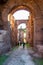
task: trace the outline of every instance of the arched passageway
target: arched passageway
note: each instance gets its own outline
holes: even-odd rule
[[[17,35],[18,33],[17,39],[18,37],[18,44],[20,41],[21,45],[24,41],[26,44],[26,23],[20,23],[22,24],[18,25],[18,32]]]
[[[18,42],[17,42],[17,32],[18,32],[17,27],[19,24],[21,24],[21,23],[26,23],[26,34],[27,36],[26,36],[27,42],[30,43],[31,46],[33,46],[33,31],[34,29],[33,29],[33,25],[32,24],[33,24],[33,21],[31,20],[33,18],[31,17],[30,12],[23,9],[23,10],[19,10],[17,11],[13,15],[11,13],[8,15],[8,19],[10,19],[10,20],[9,20],[10,22],[9,22],[11,25],[10,26],[11,26],[11,30],[13,30],[12,33],[13,36],[12,36],[13,39],[12,40],[13,40],[13,44],[14,44],[14,42],[17,44]],[[18,19],[17,19],[17,16],[18,16]],[[16,30],[16,32],[13,31]],[[16,14],[18,12],[18,14]],[[13,19],[13,17],[15,18]],[[13,20],[11,21],[11,19]],[[27,19],[26,16],[27,16]],[[14,26],[13,26],[14,23]],[[28,13],[26,14],[26,13]],[[22,8],[21,8],[22,9]],[[21,14],[20,14],[21,13]],[[14,16],[15,16],[15,17]],[[13,27],[12,26],[13,26]],[[16,36],[15,35],[16,35]],[[16,38],[16,39],[15,38]],[[15,39],[15,40],[14,39]],[[14,46],[14,45],[13,46]]]
[[[42,3],[42,1],[38,0],[38,3],[37,0],[34,1],[34,0],[31,1],[31,0],[26,1],[26,0],[23,1],[22,0],[18,0],[18,2],[16,0],[13,0],[13,1],[12,0],[7,1],[7,3],[5,5],[4,4],[0,6],[0,15],[1,15],[0,21],[2,24],[0,24],[0,28],[1,28],[8,31],[9,33],[8,35],[10,34],[10,36],[9,37],[11,38],[11,42],[14,42],[15,41],[15,43],[17,43],[17,35],[16,35],[17,32],[16,33],[14,32],[14,29],[12,30],[13,32],[11,32],[11,29],[9,24],[10,22],[8,21],[8,16],[10,14],[11,17],[12,17],[14,20],[16,20],[12,17],[13,13],[15,13],[16,11],[23,9],[29,11],[30,12],[30,19],[29,22],[28,21],[26,25],[27,25],[27,28],[31,29],[28,31],[28,33],[27,33],[29,36],[28,36],[29,41],[27,40],[27,42],[30,42],[35,48],[38,44],[43,44],[43,9],[42,9],[42,5],[43,5]],[[12,23],[13,24],[12,29],[14,25],[15,25],[15,27],[16,29],[15,30],[17,31],[17,23],[14,24],[14,22]],[[16,39],[16,41],[12,39]],[[15,36],[13,35],[15,33]],[[16,38],[14,38],[16,36]],[[32,42],[34,43],[32,44]],[[9,43],[8,46],[9,46]],[[18,4],[18,3],[20,3]],[[2,6],[2,8],[1,7]],[[41,6],[40,5],[41,5]],[[16,24],[16,25],[15,24]],[[28,30],[28,29],[27,30]],[[29,33],[30,32],[30,33]],[[11,37],[10,37],[11,36]],[[14,36],[14,37],[13,36]],[[12,37],[12,38],[11,37]],[[30,38],[31,38],[31,39]],[[15,45],[15,44],[14,45]]]

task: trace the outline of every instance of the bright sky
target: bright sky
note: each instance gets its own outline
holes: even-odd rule
[[[16,11],[13,15],[16,21],[17,20],[24,20],[28,19],[28,17],[30,13],[28,11],[24,10],[18,10],[20,11]]]
[[[23,30],[24,29],[26,28],[26,24],[24,23],[20,24],[18,27],[18,29],[21,29],[21,26]]]

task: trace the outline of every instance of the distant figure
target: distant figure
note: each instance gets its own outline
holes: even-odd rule
[[[23,42],[23,48],[25,48],[25,42]]]

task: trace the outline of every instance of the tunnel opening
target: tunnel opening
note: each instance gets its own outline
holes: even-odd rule
[[[13,46],[17,44],[18,44],[18,34],[17,36],[18,32],[18,27],[17,29],[18,25],[19,25],[23,23],[27,24],[26,25],[26,41],[28,44],[29,42],[32,47],[33,45],[33,28],[34,24],[33,26],[32,15],[31,13],[28,9],[27,7],[27,9],[23,6],[21,6],[13,10],[13,12],[10,12],[8,15],[8,20],[10,24],[11,33],[11,37],[12,39],[10,40],[13,40],[12,44],[13,42]],[[20,7],[21,7],[21,8],[20,9]],[[24,26],[23,25],[23,27],[24,27]],[[15,42],[15,43],[14,44],[14,42]]]
[[[18,28],[17,29],[18,32],[16,33],[18,34],[17,36],[17,40],[18,44],[20,40],[21,45],[23,41],[24,42],[26,43],[26,34],[27,36],[26,32],[27,28],[26,27],[27,20],[29,19],[30,14],[31,13],[26,10],[21,9],[21,10],[16,11],[13,15],[15,19],[15,20],[17,23]]]
[[[24,41],[26,44],[26,23],[20,23],[22,24],[18,25],[17,29],[18,29],[17,37],[18,41],[18,44],[20,41],[21,45]]]

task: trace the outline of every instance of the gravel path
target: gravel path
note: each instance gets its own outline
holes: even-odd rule
[[[14,50],[10,56],[5,62],[3,65],[35,65],[33,61],[32,62],[32,57],[29,55],[27,50],[25,46],[25,49],[21,48],[23,47],[21,45],[18,49]]]

